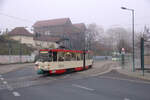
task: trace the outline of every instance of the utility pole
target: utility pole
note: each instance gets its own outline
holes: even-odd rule
[[[132,13],[132,43],[133,49],[132,47],[133,51],[133,57],[132,55],[133,59],[132,58],[133,61],[133,65],[132,70],[134,73],[135,69],[135,54],[134,50],[135,52],[134,47],[134,9],[130,9],[125,7],[121,7],[121,9],[131,11]]]
[[[21,42],[22,44],[21,40],[22,42],[21,38],[21,34],[20,36],[20,40],[19,51],[20,63],[22,63],[22,47]]]

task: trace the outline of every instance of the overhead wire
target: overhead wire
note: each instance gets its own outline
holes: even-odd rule
[[[21,21],[33,23],[33,21],[32,21],[18,17],[7,14],[0,12],[0,15],[6,16],[10,18],[15,19]]]

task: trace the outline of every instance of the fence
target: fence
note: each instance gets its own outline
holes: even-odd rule
[[[132,71],[136,70],[137,69],[141,68],[141,61],[140,48],[139,47],[135,47],[134,54],[134,66],[133,63],[133,52],[131,53],[127,53],[122,56],[121,54],[120,57],[120,66],[122,66],[122,68],[128,69]]]
[[[144,40],[144,38],[141,38],[141,69],[150,69],[150,41]]]

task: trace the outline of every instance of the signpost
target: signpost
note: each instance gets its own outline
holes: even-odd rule
[[[121,62],[122,66],[124,66],[125,62],[124,55],[125,57],[125,49],[123,47],[121,50],[121,57],[122,61],[121,59],[122,63]],[[123,67],[123,68],[124,68],[125,67]]]

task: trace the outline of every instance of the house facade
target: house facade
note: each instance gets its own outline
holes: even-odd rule
[[[30,46],[35,46],[35,44],[33,38],[33,34],[31,33],[23,27],[17,27],[15,28],[11,31],[6,34],[12,39],[18,41],[23,44],[32,45]]]

